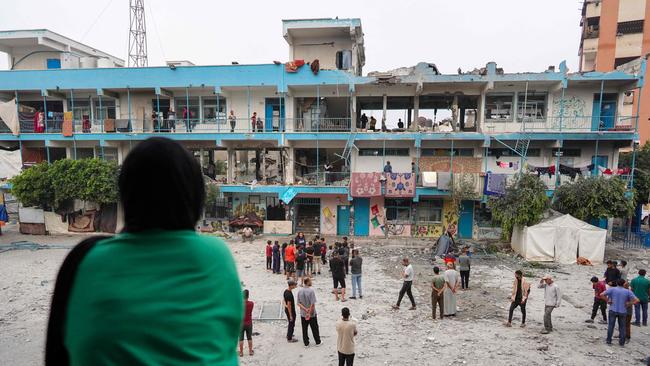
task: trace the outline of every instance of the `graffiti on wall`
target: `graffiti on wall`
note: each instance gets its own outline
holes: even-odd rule
[[[581,117],[585,115],[586,104],[584,99],[574,96],[564,97],[563,107],[563,111],[564,117]],[[561,107],[561,98],[555,97],[553,103],[553,107],[554,115],[559,116]]]
[[[390,223],[386,225],[388,231],[388,235],[397,236],[401,236],[404,234],[406,225],[402,224],[394,224]]]
[[[322,210],[323,216],[323,220],[324,230],[327,232],[334,231],[335,229],[334,215],[333,214],[329,207],[324,207]]]
[[[438,237],[442,235],[443,231],[443,223],[431,223],[429,224],[415,224],[411,226],[411,236],[416,237]]]

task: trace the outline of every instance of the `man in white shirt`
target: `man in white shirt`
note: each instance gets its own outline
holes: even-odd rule
[[[414,277],[414,271],[412,266],[409,262],[409,258],[403,258],[402,263],[404,270],[402,274],[403,282],[396,305],[393,305],[393,309],[398,310],[400,307],[401,302],[405,292],[408,296],[412,305],[409,310],[415,310],[416,306],[414,298],[412,294],[412,284]]]
[[[350,318],[350,311],[346,306],[342,310],[342,319],[338,320],[336,325],[337,337],[337,346],[339,366],[353,366],[355,351],[355,343],[354,338],[357,334],[357,321]]]
[[[544,330],[540,333],[547,334],[553,331],[553,328],[551,320],[551,314],[554,309],[560,306],[561,302],[561,292],[559,288],[553,281],[552,277],[549,275],[545,275],[540,281],[538,288],[545,288],[544,300],[545,298]]]

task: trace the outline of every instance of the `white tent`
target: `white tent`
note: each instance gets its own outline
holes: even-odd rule
[[[603,263],[607,230],[596,227],[573,217],[567,214],[549,219],[531,227],[515,227],[512,234],[511,245],[514,251],[523,256],[528,261],[555,261],[565,264],[576,263],[576,258],[580,256],[588,259],[595,264]]]

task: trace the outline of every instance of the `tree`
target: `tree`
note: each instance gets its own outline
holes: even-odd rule
[[[503,240],[509,240],[514,226],[530,226],[539,223],[542,217],[544,212],[549,206],[549,200],[546,194],[546,185],[542,182],[538,176],[530,174],[519,174],[515,176],[515,181],[505,189],[505,194],[501,196],[490,198],[488,205],[492,212],[493,219],[501,225]]]
[[[59,210],[67,206],[66,204],[76,199],[95,202],[101,204],[107,204],[116,202],[118,198],[117,180],[118,176],[118,166],[113,162],[96,159],[87,159],[79,160],[61,159],[51,164],[44,162],[25,170],[11,180],[13,193],[24,206],[39,206],[45,209],[53,208]]]
[[[462,174],[453,175],[451,197],[452,205],[451,210],[445,213],[445,220],[449,226],[449,224],[456,224],[458,221],[462,207],[462,202],[468,200],[475,200],[479,199],[479,195],[477,192],[477,183],[476,181],[477,175],[473,175],[465,173],[460,173]]]
[[[650,142],[646,142],[641,148],[636,151],[634,178],[634,187],[636,194],[637,203],[644,204],[650,202]],[[633,153],[631,152],[620,153],[619,160],[619,168],[632,168],[632,161]]]
[[[24,206],[36,206],[47,209],[53,206],[55,193],[50,177],[48,173],[50,166],[47,161],[33,166],[23,171],[18,175],[9,180],[12,185],[11,192]]]
[[[631,216],[634,210],[634,197],[626,196],[627,189],[627,185],[625,181],[617,177],[607,178],[603,176],[589,176],[591,177],[580,178],[576,181],[572,183],[565,183],[556,190],[553,208],[560,212],[571,215],[581,220],[586,221],[594,219],[613,217],[619,217],[626,218]]]

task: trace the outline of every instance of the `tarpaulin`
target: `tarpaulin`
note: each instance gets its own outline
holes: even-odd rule
[[[382,177],[382,173],[375,172],[371,173],[352,173],[351,177],[350,186],[350,195],[353,197],[374,197],[381,196],[381,184],[380,180]]]
[[[385,191],[385,197],[398,198],[410,198],[415,196],[415,174],[409,173],[385,173],[386,180]]]

